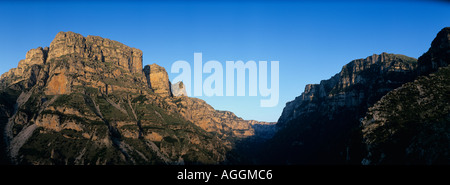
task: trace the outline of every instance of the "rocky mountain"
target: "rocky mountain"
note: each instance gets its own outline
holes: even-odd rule
[[[319,83],[306,85],[304,92],[286,105],[277,124],[241,119],[231,112],[216,110],[201,99],[188,97],[183,82],[171,84],[165,69],[155,64],[143,66],[143,53],[138,49],[128,47],[118,42],[96,36],[84,36],[71,32],[59,32],[49,47],[31,49],[15,68],[0,76],[0,138],[1,164],[314,164],[449,164],[450,132],[450,80],[450,28],[445,28],[438,33],[429,50],[417,60],[403,55],[383,53],[352,61],[342,67],[341,71],[330,78]]]
[[[260,144],[262,148],[259,153],[264,152],[269,154],[257,160],[256,163],[283,164],[449,164],[450,132],[449,126],[450,118],[449,96],[450,92],[449,70],[450,56],[450,28],[443,28],[433,41],[429,50],[417,60],[412,58],[401,55],[383,53],[352,61],[343,67],[341,72],[327,80],[323,80],[318,84],[307,85],[304,92],[294,100],[287,103],[278,122],[275,135],[264,144]],[[268,153],[268,151],[279,151],[276,153]]]
[[[161,96],[172,96],[171,85],[170,81],[169,80],[168,75],[166,71],[163,67],[157,65],[157,64],[154,64],[150,65],[146,65],[144,69],[144,73],[148,83],[148,87]]]
[[[389,91],[414,78],[414,71],[416,67],[416,59],[401,55],[383,53],[379,55],[375,54],[364,59],[359,59],[352,61],[343,67],[341,72],[327,80],[323,80],[318,84],[310,84],[306,85],[305,89],[301,96],[292,101],[287,103],[278,122],[280,126],[306,113],[316,111],[319,107],[314,100],[326,100],[329,104],[326,109],[333,112],[337,111],[340,107],[357,107],[368,101],[373,103],[382,95]],[[307,105],[306,109],[300,105],[305,102]],[[328,115],[330,120],[332,115]]]
[[[0,77],[0,124],[2,140],[1,145],[2,163],[25,164],[189,164],[193,163],[216,164],[226,160],[226,154],[236,140],[255,134],[250,121],[246,121],[230,112],[216,110],[202,100],[185,96],[173,96],[170,82],[166,70],[155,64],[143,66],[143,53],[138,49],[129,47],[119,42],[95,36],[84,36],[71,32],[59,32],[48,47],[33,49],[27,52],[25,59],[20,61],[17,68],[11,69]]]
[[[449,50],[450,46],[450,27],[446,27],[441,30],[437,35],[433,41],[432,40],[431,46],[428,51],[419,57],[418,70],[418,75],[426,75],[437,71],[440,67],[444,67],[449,65],[450,61],[450,54]]]
[[[360,161],[361,149],[358,129],[360,120],[369,107],[390,91],[405,83],[413,80],[416,74],[417,59],[402,55],[383,53],[377,55],[373,55],[363,59],[354,60],[342,67],[340,72],[327,80],[323,80],[318,84],[307,84],[304,92],[294,100],[287,103],[277,124],[277,132],[272,139],[268,141],[267,149],[281,152],[268,156],[264,161],[268,163],[309,164],[334,164],[355,163]]]
[[[450,28],[447,27],[440,31],[433,41],[429,50],[418,59],[418,73],[423,75],[412,82],[404,84],[401,87],[390,92],[374,105],[368,111],[362,122],[362,126],[363,140],[366,145],[368,153],[363,159],[362,164],[450,164],[450,68],[448,65],[450,62]]]

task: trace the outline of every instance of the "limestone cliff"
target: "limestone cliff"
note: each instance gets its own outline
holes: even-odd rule
[[[450,95],[450,67],[447,66],[450,62],[450,28],[448,27],[441,30],[433,41],[429,50],[418,59],[418,73],[423,75],[412,82],[404,84],[401,87],[390,92],[373,106],[369,108],[361,122],[361,130],[367,153],[361,163],[366,165],[383,164],[450,164],[450,154],[449,150],[450,146]]]
[[[318,84],[310,84],[306,85],[304,92],[294,100],[287,103],[278,122],[280,126],[304,114],[318,111],[321,108],[326,108],[327,112],[335,112],[341,107],[353,108],[363,105],[372,104],[383,95],[404,83],[412,80],[415,76],[415,69],[417,64],[416,59],[400,55],[384,53],[378,55],[373,55],[363,59],[354,60],[343,66],[341,72],[327,80],[323,80]],[[329,114],[325,114],[331,120],[333,115]]]
[[[155,93],[160,95],[163,96],[172,96],[171,88],[171,84],[169,80],[168,74],[164,68],[156,64],[151,64],[153,65],[146,65],[144,69],[144,73],[148,82],[149,88],[153,89]]]
[[[286,155],[274,155],[267,159],[268,162],[280,163],[313,164],[326,164],[357,163],[361,158],[360,140],[358,134],[359,119],[364,115],[368,107],[372,105],[388,92],[415,78],[416,59],[396,54],[381,53],[380,55],[373,55],[363,59],[354,60],[342,67],[340,72],[327,80],[323,80],[318,84],[307,84],[304,92],[294,100],[287,103],[277,124],[278,130],[273,139],[269,141],[268,146],[269,150],[279,150]]]
[[[27,52],[25,59],[20,61],[17,67],[2,75],[0,79],[0,121],[1,135],[4,140],[1,144],[2,163],[25,164],[193,164],[216,164],[224,161],[235,140],[254,134],[249,122],[241,119],[230,112],[215,110],[204,101],[184,96],[172,97],[171,86],[166,70],[156,64],[148,65],[143,69],[143,55],[140,50],[126,46],[118,42],[96,36],[84,36],[71,32],[59,32],[49,47],[33,49]]]
[[[447,28],[443,28],[437,35],[436,38],[432,41],[431,46],[427,52],[425,53],[420,57],[419,56],[418,73],[420,75],[426,75],[431,73],[437,71],[439,67],[444,67],[449,65],[450,61],[450,53],[447,48],[450,48],[450,27],[445,27]]]
[[[135,48],[131,48],[119,42],[97,36],[90,36],[84,37],[79,34],[71,32],[59,32],[50,45],[50,51],[48,55],[48,60],[60,57],[66,55],[72,55],[83,58],[89,58],[103,62],[110,62],[132,73],[142,73],[142,63],[143,55],[141,50]]]

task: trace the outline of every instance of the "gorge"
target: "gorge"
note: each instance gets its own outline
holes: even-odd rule
[[[203,100],[189,96],[189,79],[172,84],[165,69],[157,64],[143,65],[144,55],[141,50],[127,46],[119,42],[97,36],[85,36],[71,32],[59,32],[48,47],[32,49],[27,52],[24,60],[19,61],[18,66],[1,75],[0,80],[0,135],[2,139],[0,154],[2,164],[64,165],[112,165],[131,164],[166,165],[219,164],[276,164],[280,165],[331,164],[381,165],[386,164],[450,164],[450,96],[449,68],[450,58],[450,27],[445,27],[437,34],[428,51],[417,59],[403,55],[383,52],[351,61],[332,77],[317,84],[308,84],[301,95],[286,104],[276,124],[243,119],[228,111],[216,110]],[[278,87],[273,86],[278,62],[271,70],[271,89],[267,89],[267,75],[265,80],[259,79],[260,94],[278,100]],[[256,62],[234,62],[232,68],[242,67],[244,76],[246,68],[256,70]],[[171,69],[179,72],[183,67],[183,73],[179,77],[188,76],[182,65]],[[266,66],[259,64],[259,73],[268,71]],[[203,87],[195,82],[194,94],[203,92],[203,88],[198,93],[196,87]],[[216,77],[213,73],[210,77],[210,86]],[[249,88],[249,95],[256,93],[256,89]],[[218,70],[212,64],[205,68]],[[255,87],[256,79],[249,86]]]

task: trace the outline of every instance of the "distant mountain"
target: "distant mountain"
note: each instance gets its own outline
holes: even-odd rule
[[[20,61],[18,67],[10,70],[0,77],[0,124],[2,140],[1,145],[2,163],[23,164],[193,164],[217,164],[226,160],[226,154],[236,140],[255,134],[250,121],[246,121],[230,112],[216,110],[202,100],[179,95],[183,88],[173,91],[165,69],[155,64],[143,66],[143,54],[141,50],[129,47],[119,42],[95,36],[84,36],[71,32],[59,32],[48,47],[33,49],[27,52],[25,59]]]
[[[447,66],[450,62],[450,28],[444,28],[437,35],[433,41],[429,50],[418,59],[418,73],[424,75],[417,78],[414,82],[406,83],[399,88],[390,92],[369,109],[365,117],[362,121],[362,130],[364,142],[367,146],[368,153],[362,162],[364,164],[450,164],[450,67]]]

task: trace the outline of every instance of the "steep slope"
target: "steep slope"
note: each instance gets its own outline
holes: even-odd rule
[[[2,155],[3,163],[10,162],[17,164],[174,164],[197,163],[215,164],[225,160],[225,155],[236,139],[254,134],[249,121],[245,121],[229,112],[217,111],[203,101],[187,97],[172,97],[171,86],[165,69],[155,64],[142,68],[142,51],[126,46],[118,42],[96,36],[84,36],[71,32],[59,32],[49,47],[33,49],[28,52],[25,60],[20,61],[18,66],[0,77],[0,125],[2,129]]]
[[[293,101],[287,103],[277,125],[278,131],[272,139],[267,144],[267,150],[280,152],[273,155],[268,155],[264,162],[270,163],[307,164],[328,164],[355,163],[360,161],[362,149],[360,135],[358,131],[359,121],[370,106],[387,93],[405,83],[413,80],[416,75],[416,59],[400,55],[383,53],[379,55],[373,55],[366,58],[352,61],[343,67],[340,73],[327,80],[323,80],[318,84],[310,84],[305,87],[305,91]]]
[[[425,75],[420,77],[413,82],[405,84],[401,87],[389,93],[385,96],[372,107],[370,108],[362,122],[362,129],[364,141],[367,146],[368,153],[362,162],[364,164],[450,164],[450,67],[446,67],[450,62],[450,28],[447,27],[440,31],[433,41],[429,50],[418,59],[419,73]]]
[[[419,57],[418,70],[419,75],[426,75],[437,71],[440,67],[444,67],[449,65],[450,61],[450,54],[449,50],[450,46],[450,27],[446,27],[441,30],[437,35],[433,41],[432,40],[431,46],[428,51]]]

